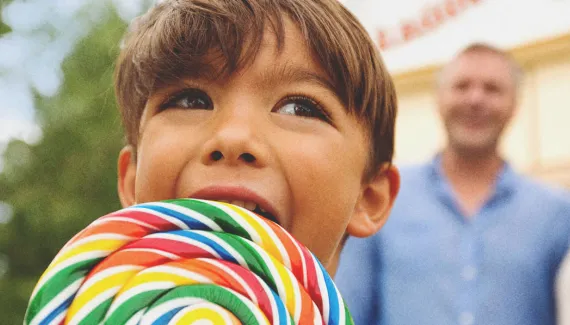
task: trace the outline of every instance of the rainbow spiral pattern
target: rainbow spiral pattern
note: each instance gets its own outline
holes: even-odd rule
[[[142,324],[353,324],[350,314],[335,285],[317,258],[279,226],[243,208],[226,203],[192,199],[179,199],[136,205],[99,218],[69,241],[58,254],[41,277],[32,294],[24,323],[28,325],[81,324]]]

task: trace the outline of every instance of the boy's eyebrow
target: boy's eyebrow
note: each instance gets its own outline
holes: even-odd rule
[[[273,88],[279,86],[280,84],[293,83],[299,83],[303,82],[308,83],[314,83],[326,88],[338,97],[337,90],[333,83],[328,78],[317,72],[311,69],[307,69],[289,64],[284,64],[271,69],[267,70],[262,73],[258,82],[258,87],[269,88]]]

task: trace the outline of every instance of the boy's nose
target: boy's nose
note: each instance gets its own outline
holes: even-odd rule
[[[267,158],[267,147],[261,135],[260,125],[246,115],[240,115],[222,119],[214,128],[211,137],[204,144],[204,149],[202,159],[204,164],[218,164],[222,163],[231,165],[244,164],[259,167],[265,165]]]
[[[252,154],[247,152],[241,154],[238,158],[238,160],[241,160],[247,163],[253,163],[256,161],[256,157]],[[217,150],[210,154],[210,157],[211,161],[215,162],[224,159],[224,155],[221,151]]]

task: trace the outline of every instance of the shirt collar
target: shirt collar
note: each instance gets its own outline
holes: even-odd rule
[[[506,195],[511,195],[515,191],[517,182],[519,178],[518,174],[517,174],[509,163],[505,161],[502,169],[498,175],[495,186],[495,195],[501,196]],[[451,189],[445,176],[443,173],[441,160],[441,152],[434,157],[428,166],[432,180],[435,182],[438,189],[444,192],[449,193]]]

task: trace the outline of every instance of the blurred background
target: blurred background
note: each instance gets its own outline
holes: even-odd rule
[[[123,139],[112,86],[113,63],[118,53],[121,38],[129,21],[152,5],[155,0],[0,0],[0,324],[21,324],[30,293],[38,278],[56,253],[67,240],[94,219],[120,207],[116,192],[116,161]],[[430,159],[445,142],[444,134],[437,116],[434,92],[434,78],[439,68],[461,48],[471,42],[484,41],[510,51],[525,69],[523,92],[518,113],[502,146],[504,154],[519,171],[553,184],[570,188],[570,21],[570,0],[343,0],[344,4],[360,18],[382,51],[385,62],[395,78],[399,99],[396,164],[418,163]]]
[[[373,0],[348,0],[344,3],[355,12],[381,47],[384,60],[394,76],[398,92],[400,110],[398,119],[397,136],[396,162],[402,164],[422,162],[429,159],[445,144],[445,135],[437,114],[434,87],[434,80],[442,64],[446,62],[458,51],[472,42],[485,42],[509,51],[524,69],[524,75],[518,113],[503,140],[502,149],[504,155],[517,170],[554,184],[570,188],[570,96],[570,0],[414,0],[398,1],[397,5],[389,1]]]

